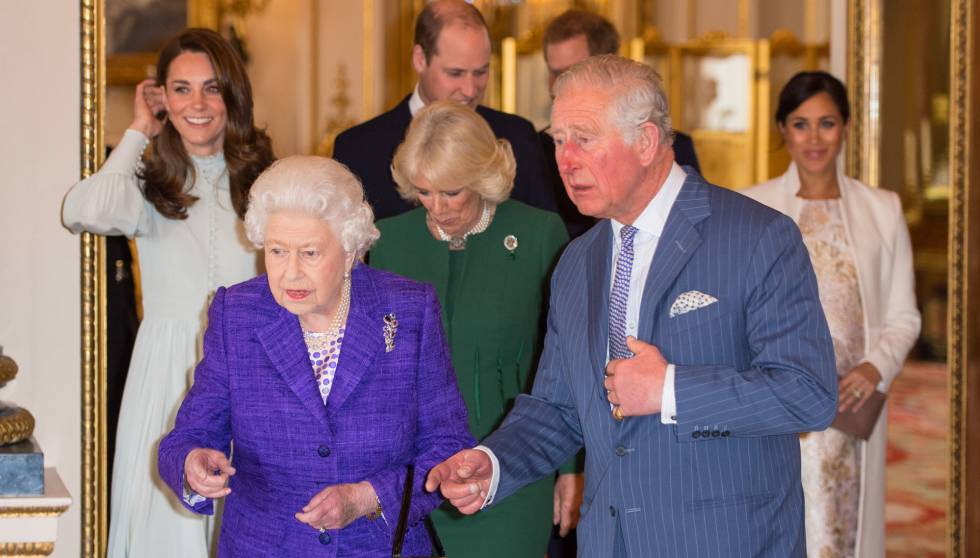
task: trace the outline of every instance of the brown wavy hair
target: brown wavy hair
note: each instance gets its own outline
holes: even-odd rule
[[[252,183],[275,159],[268,134],[254,126],[252,90],[243,61],[230,44],[216,32],[207,29],[191,28],[185,30],[168,42],[161,51],[158,59],[156,80],[159,85],[166,84],[169,68],[175,58],[184,52],[199,52],[208,56],[215,73],[227,114],[223,146],[223,154],[229,178],[232,205],[239,218],[244,218]],[[187,192],[195,177],[195,168],[178,132],[168,119],[162,130],[151,142],[151,148],[140,173],[145,198],[164,216],[171,219],[187,219],[187,209],[199,199]]]

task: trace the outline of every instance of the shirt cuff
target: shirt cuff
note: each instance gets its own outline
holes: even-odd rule
[[[197,493],[190,488],[185,477],[182,481],[183,492],[182,496],[183,502],[190,506],[194,507],[207,500],[207,498]]]
[[[675,366],[672,364],[668,364],[666,371],[662,393],[661,406],[661,424],[677,424],[676,416],[677,412],[676,407],[675,391],[674,387],[675,383]]]
[[[150,141],[142,132],[129,128],[124,133],[119,143],[112,151],[109,157],[99,171],[116,172],[126,174],[135,172],[138,168],[144,152]]]
[[[492,504],[499,484],[499,472],[500,468],[498,459],[490,448],[482,445],[478,445],[474,449],[482,451],[490,458],[492,465],[492,477],[486,498],[481,506],[481,510]]]

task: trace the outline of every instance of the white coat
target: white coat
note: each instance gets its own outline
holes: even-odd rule
[[[863,362],[869,362],[877,368],[883,378],[877,389],[887,392],[920,332],[920,315],[916,306],[911,242],[899,198],[894,192],[870,187],[839,172],[838,177],[844,225],[854,255],[863,310],[865,347]],[[887,426],[887,407],[881,414],[870,439],[862,444],[861,493],[856,558],[879,558],[885,555],[885,465]],[[785,214],[798,223],[802,203],[797,194],[800,188],[799,173],[793,162],[785,174],[767,182],[744,190],[740,192]]]

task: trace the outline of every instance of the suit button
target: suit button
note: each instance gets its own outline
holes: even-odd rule
[[[323,445],[321,445],[317,450],[318,455],[321,457],[326,457],[330,455],[330,450],[327,446]]]
[[[617,446],[615,450],[616,454],[616,455],[621,457],[625,455],[627,452],[626,448],[622,446]]]
[[[701,432],[699,431],[695,431],[693,432],[692,433],[692,438],[698,439],[701,435]]]
[[[320,532],[318,537],[319,541],[322,545],[326,545],[330,543],[331,539],[330,535],[326,532],[322,532],[321,534]]]
[[[714,430],[710,433],[712,437],[716,437],[720,436],[721,432],[718,430]]]
[[[616,509],[614,506],[610,506],[609,510],[612,517],[615,517],[616,515]]]
[[[729,437],[731,434],[729,430],[724,430],[721,434],[722,437]]]

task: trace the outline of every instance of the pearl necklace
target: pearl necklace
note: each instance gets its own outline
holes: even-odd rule
[[[303,329],[304,340],[308,348],[315,350],[324,350],[328,345],[330,340],[335,339],[339,336],[341,329],[345,323],[349,311],[350,301],[351,280],[349,275],[346,275],[344,281],[342,288],[341,298],[336,312],[327,330],[323,332],[313,332]]]
[[[436,223],[434,223],[436,230],[440,237],[440,240],[449,242],[449,249],[455,251],[461,250],[465,249],[468,236],[481,233],[486,230],[490,222],[490,214],[491,216],[490,206],[484,201],[481,216],[477,223],[468,231],[459,236],[450,236]]]

